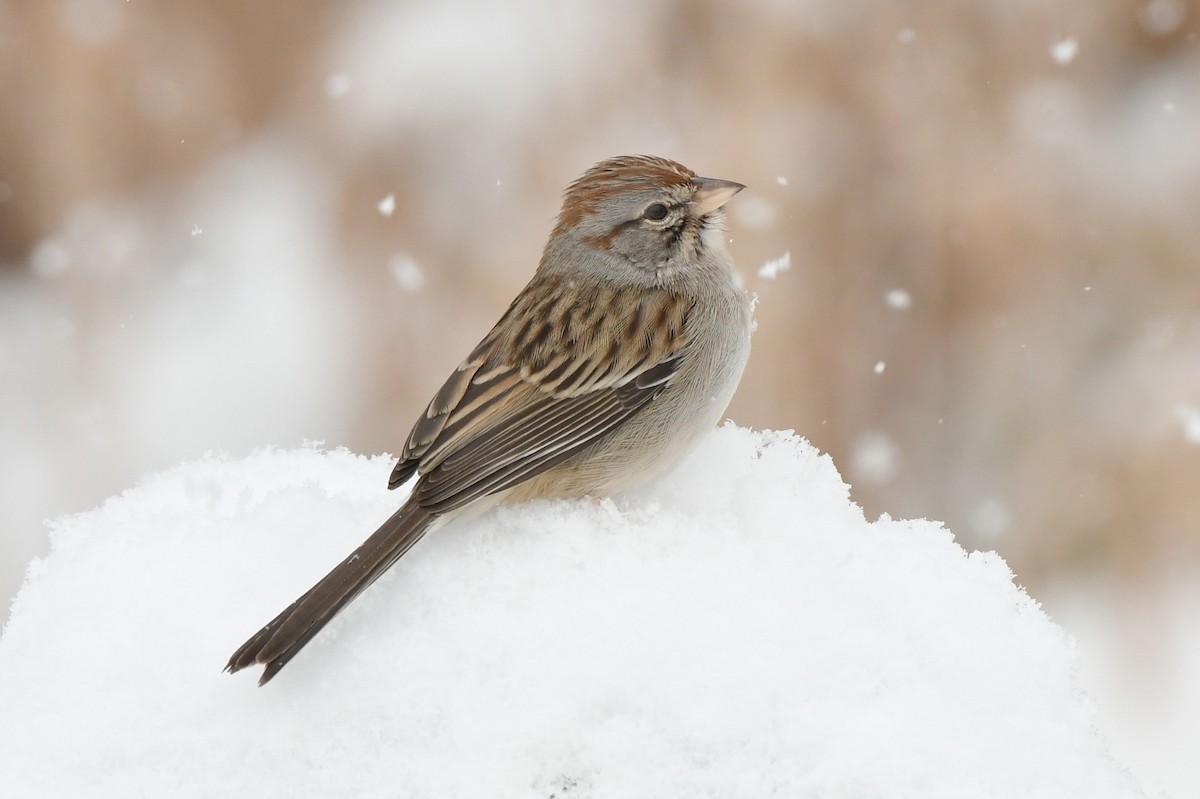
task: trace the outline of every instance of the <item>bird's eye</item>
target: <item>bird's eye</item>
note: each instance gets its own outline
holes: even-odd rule
[[[652,221],[660,221],[666,218],[668,213],[668,209],[666,205],[660,202],[656,202],[648,206],[643,213],[643,217]]]

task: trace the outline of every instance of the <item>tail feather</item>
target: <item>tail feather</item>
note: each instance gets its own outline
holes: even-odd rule
[[[257,663],[267,666],[258,683],[262,686],[273,677],[340,611],[388,569],[424,535],[435,517],[424,510],[406,503],[357,549],[324,577],[248,640],[231,656],[225,670],[232,673]]]

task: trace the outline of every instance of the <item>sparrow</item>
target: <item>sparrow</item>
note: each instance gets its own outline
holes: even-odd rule
[[[225,668],[232,673],[258,663],[265,666],[258,684],[266,684],[336,615],[430,531],[499,503],[617,494],[671,470],[722,418],[740,379],[750,350],[751,308],[726,247],[724,204],[745,187],[732,181],[701,177],[676,161],[645,155],[616,157],[598,163],[570,185],[535,274],[493,328],[452,373],[417,420],[389,477],[389,490],[416,479],[404,503],[364,543],[236,650]]]

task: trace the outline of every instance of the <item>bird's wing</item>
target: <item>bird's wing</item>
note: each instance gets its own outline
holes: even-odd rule
[[[534,477],[614,429],[656,397],[675,375],[687,343],[684,322],[693,305],[689,299],[666,291],[595,286],[568,292],[543,278],[535,278],[497,325],[444,384],[414,427],[388,486],[396,487],[418,471],[423,477],[413,493],[421,507],[433,512],[444,512]]]

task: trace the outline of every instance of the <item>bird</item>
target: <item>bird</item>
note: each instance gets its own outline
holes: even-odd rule
[[[447,379],[417,419],[389,477],[389,490],[416,479],[404,503],[364,543],[238,648],[226,664],[227,673],[262,664],[259,686],[268,683],[316,634],[426,534],[460,517],[477,515],[499,502],[516,503],[537,499],[613,496],[661,475],[679,463],[723,418],[751,351],[752,310],[726,245],[724,205],[746,186],[738,182],[700,176],[678,162],[654,155],[612,157],[595,164],[566,188],[561,209],[534,274],[493,327]]]

